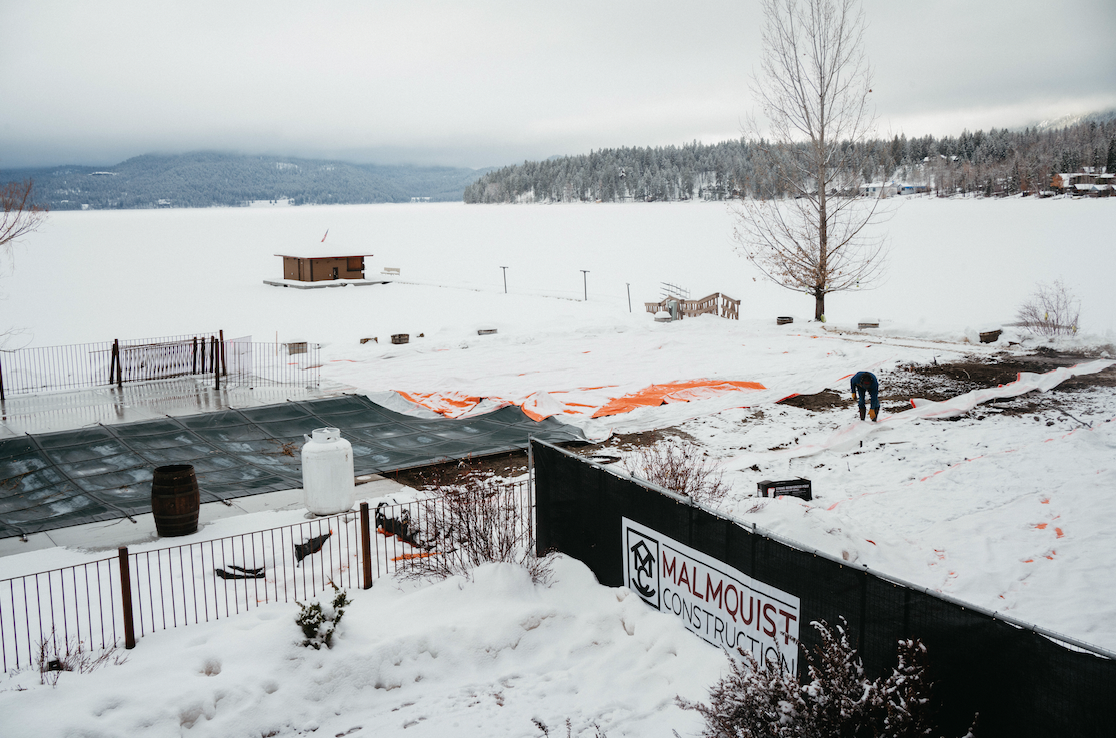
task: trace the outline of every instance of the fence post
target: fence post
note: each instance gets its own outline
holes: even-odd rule
[[[362,589],[368,589],[372,587],[371,542],[371,536],[369,514],[369,506],[367,502],[360,502],[360,509],[361,541],[363,575]]]
[[[221,371],[222,375],[227,377],[227,362],[225,341],[223,335],[223,329],[219,331],[220,341],[220,357]]]
[[[220,389],[220,367],[218,346],[216,337],[211,336],[211,365],[213,369],[215,378],[215,389],[219,391]]]
[[[3,384],[3,380],[2,361],[0,361],[0,402],[3,402],[5,400]]]
[[[112,357],[110,363],[110,385],[113,381],[113,370],[115,367],[115,377],[118,388],[122,388],[122,370],[119,343],[119,339],[114,339],[112,353]]]
[[[127,546],[121,546],[118,550],[120,578],[121,584],[121,595],[126,649],[133,649],[136,644],[134,630],[129,559]]]

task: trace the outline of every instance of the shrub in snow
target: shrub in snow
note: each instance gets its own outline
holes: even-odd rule
[[[423,502],[423,518],[426,528],[423,545],[430,550],[412,556],[403,572],[405,576],[442,579],[457,575],[469,576],[473,569],[485,563],[499,562],[516,564],[527,569],[535,583],[548,581],[550,573],[550,559],[535,556],[530,507],[524,493],[517,489],[500,485],[497,481],[472,477],[457,485],[435,485],[433,497]]]
[[[542,721],[536,718],[531,720],[542,734],[543,738],[550,738],[550,728]],[[603,731],[598,724],[594,723],[591,725],[594,729],[594,738],[607,738],[607,734]],[[568,717],[565,722],[566,732],[566,738],[572,738],[572,721]]]
[[[931,735],[933,728],[930,706],[931,685],[926,674],[926,647],[918,640],[901,640],[898,645],[898,664],[889,677],[869,681],[865,676],[860,659],[848,640],[847,624],[843,621],[832,629],[823,622],[813,623],[822,640],[814,653],[808,653],[808,681],[803,681],[781,669],[776,659],[760,665],[751,654],[738,648],[742,660],[731,659],[731,672],[712,687],[708,705],[677,698],[681,708],[695,710],[705,719],[704,738],[787,738],[833,736],[911,737]]]
[[[320,602],[313,602],[309,604],[297,603],[300,608],[300,612],[295,622],[299,625],[305,637],[302,643],[303,647],[311,647],[318,651],[324,644],[328,649],[332,647],[332,638],[336,628],[343,616],[345,607],[351,603],[346,594],[335,583],[330,582],[335,594],[329,611],[324,610]]]
[[[124,663],[127,659],[127,655],[119,654],[115,645],[96,654],[86,649],[84,643],[76,638],[64,639],[60,645],[53,630],[50,635],[39,643],[36,659],[41,684],[55,686],[62,672],[89,673],[100,667],[110,663],[117,665]]]
[[[643,448],[634,458],[625,461],[625,469],[630,474],[677,493],[703,503],[718,503],[730,489],[723,481],[722,473],[715,471],[715,467],[698,445],[685,443],[669,442]]]
[[[1079,322],[1080,301],[1059,279],[1051,284],[1039,283],[1031,297],[1019,307],[1017,314],[1017,319],[1020,325],[1044,336],[1073,335],[1077,333]]]

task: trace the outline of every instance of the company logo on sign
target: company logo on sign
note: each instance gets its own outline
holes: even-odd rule
[[[656,540],[626,527],[628,586],[647,602],[657,609],[660,609],[660,591],[658,571],[659,546]]]
[[[797,673],[800,604],[798,598],[752,578],[726,564],[631,520],[622,518],[625,549],[625,579],[627,586],[652,607],[682,619],[684,626],[713,645],[731,649],[742,648],[762,663],[774,661],[791,673]]]

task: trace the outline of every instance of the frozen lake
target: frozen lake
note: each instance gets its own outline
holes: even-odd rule
[[[528,331],[590,320],[649,322],[641,303],[660,299],[662,281],[686,287],[694,298],[718,291],[742,300],[741,317],[767,320],[779,315],[812,318],[813,299],[768,284],[733,248],[733,217],[724,203],[680,203],[475,206],[430,204],[51,213],[43,228],[16,248],[13,267],[1,281],[3,327],[17,329],[5,348],[225,330],[227,336],[252,335],[256,339],[355,343],[360,337],[405,333],[448,336],[488,324]],[[1116,255],[1108,239],[1116,212],[1116,200],[942,200],[904,199],[887,224],[892,250],[885,280],[877,289],[833,294],[827,298],[827,319],[837,324],[878,317],[885,327],[927,337],[1009,322],[1037,282],[1061,279],[1081,298],[1082,332],[1110,336],[1116,329],[1116,296],[1110,283],[1116,271]],[[421,289],[400,285],[298,291],[264,285],[262,280],[281,278],[281,261],[273,254],[317,247],[328,228],[327,242],[342,252],[372,253],[365,272],[375,278],[384,267],[400,268],[400,280],[427,286]],[[509,295],[505,296],[501,266],[506,266]]]

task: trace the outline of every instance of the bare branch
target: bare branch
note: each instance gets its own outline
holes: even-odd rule
[[[4,210],[0,218],[0,247],[8,247],[19,238],[36,230],[41,223],[47,211],[45,207],[35,206],[32,202],[33,182],[29,180],[23,183],[13,182],[0,186],[0,204]]]

